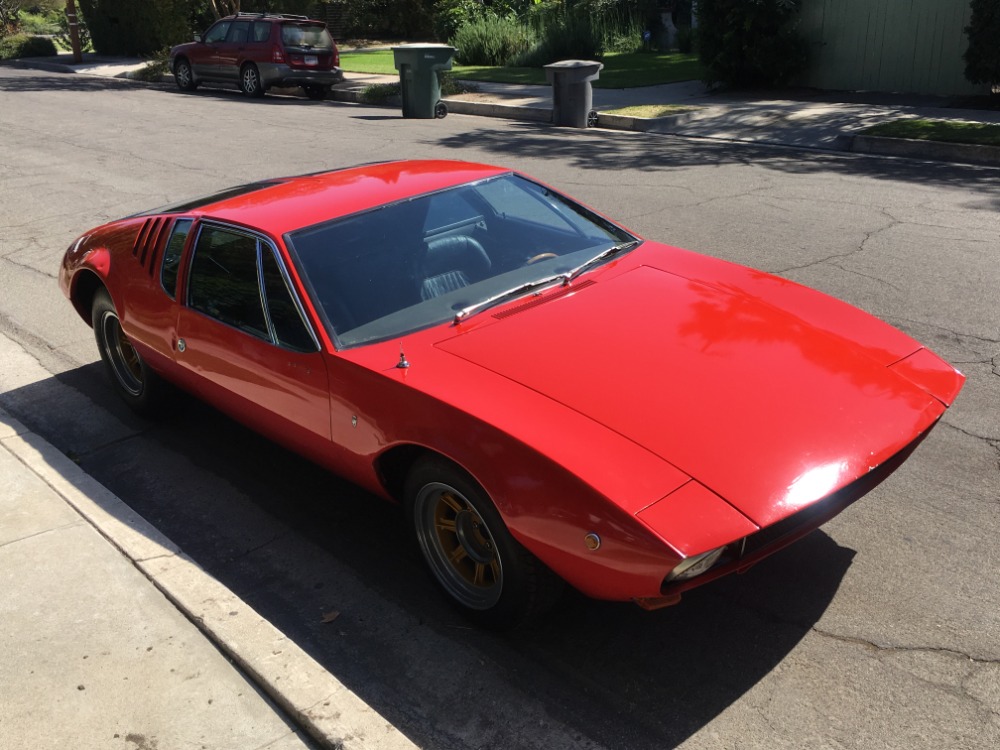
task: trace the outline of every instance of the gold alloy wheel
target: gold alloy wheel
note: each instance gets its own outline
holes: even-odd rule
[[[104,315],[101,321],[101,330],[104,342],[104,347],[115,375],[119,383],[130,395],[137,396],[142,393],[143,381],[143,370],[141,361],[138,354],[122,330],[118,317],[108,310]]]
[[[502,591],[503,573],[502,563],[491,531],[476,508],[461,492],[443,483],[434,482],[423,486],[417,495],[414,511],[418,541],[435,576],[451,595],[464,605],[477,610],[489,609],[496,604]]]

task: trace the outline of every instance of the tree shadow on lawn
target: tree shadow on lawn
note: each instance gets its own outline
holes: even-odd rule
[[[9,412],[61,449],[183,549],[196,563],[241,598],[422,747],[567,747],[592,742],[608,748],[669,748],[707,725],[776,667],[807,634],[829,605],[855,554],[819,531],[741,575],[687,594],[679,606],[647,613],[630,604],[595,602],[569,591],[556,610],[532,629],[503,636],[472,629],[441,599],[410,542],[399,510],[265,440],[208,407],[182,396],[162,422],[150,423],[129,413],[107,385],[100,364],[91,365],[4,394],[0,400]],[[340,614],[332,624],[322,616],[334,609]]]

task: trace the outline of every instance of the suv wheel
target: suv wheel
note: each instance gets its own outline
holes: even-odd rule
[[[264,96],[264,90],[257,67],[253,63],[248,63],[243,66],[240,75],[240,83],[241,89],[248,97],[257,98]]]
[[[198,85],[194,78],[192,69],[189,63],[186,59],[181,58],[175,63],[174,70],[174,75],[177,86],[182,90],[188,91],[192,91],[196,89]]]

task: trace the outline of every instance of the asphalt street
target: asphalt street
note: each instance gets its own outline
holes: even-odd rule
[[[404,120],[393,110],[279,97],[250,101],[233,92],[205,90],[194,95],[108,80],[0,68],[0,332],[19,343],[52,377],[1,390],[0,405],[77,462],[419,745],[428,748],[996,748],[1000,742],[1000,386],[1000,169],[622,132],[578,131],[460,115],[433,121]],[[556,614],[533,630],[506,638],[471,630],[441,599],[409,546],[397,511],[189,399],[160,423],[146,422],[129,413],[104,381],[91,331],[60,295],[55,281],[60,257],[75,236],[105,220],[252,180],[379,160],[423,157],[474,160],[516,167],[568,192],[643,235],[794,279],[864,308],[927,344],[966,373],[967,387],[932,435],[893,477],[819,531],[746,573],[689,594],[680,605],[652,613],[568,594]],[[599,340],[569,342],[567,356],[582,362],[602,355]]]

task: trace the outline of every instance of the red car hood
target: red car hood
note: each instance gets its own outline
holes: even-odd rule
[[[657,454],[719,495],[759,526],[768,525],[825,496],[878,466],[931,426],[946,407],[913,381],[871,357],[872,350],[755,297],[711,286],[644,265],[615,277],[577,284],[578,292],[544,297],[498,312],[499,319],[438,343],[439,348],[532,389],[588,417]],[[939,361],[914,342],[921,355]]]

